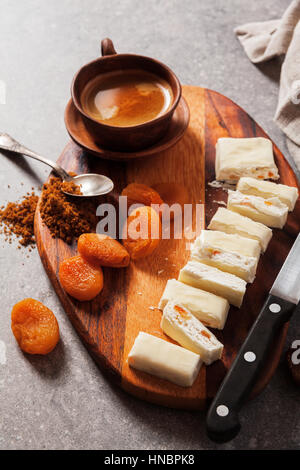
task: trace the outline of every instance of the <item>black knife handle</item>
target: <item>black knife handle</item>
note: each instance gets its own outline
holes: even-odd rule
[[[226,442],[234,438],[238,433],[240,429],[240,424],[238,414],[245,399],[248,396],[263,365],[268,352],[273,341],[282,325],[289,320],[292,315],[295,305],[289,302],[274,296],[270,295],[264,305],[257,319],[253,325],[246,339],[238,353],[231,367],[219,389],[212,403],[208,412],[206,424],[208,436],[213,440],[217,442]]]

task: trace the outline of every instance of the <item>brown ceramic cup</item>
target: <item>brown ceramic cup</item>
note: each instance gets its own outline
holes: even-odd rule
[[[75,106],[82,117],[87,128],[92,134],[96,142],[101,146],[110,150],[125,151],[134,151],[143,149],[151,146],[161,139],[167,131],[171,121],[172,117],[181,97],[181,86],[177,77],[167,66],[156,60],[148,57],[132,54],[117,54],[111,40],[107,38],[101,42],[102,57],[99,58],[85,65],[78,71],[73,80],[71,91],[72,99]],[[81,95],[86,85],[89,81],[103,73],[126,70],[127,69],[140,69],[157,75],[167,81],[171,88],[173,93],[173,101],[171,107],[162,115],[150,121],[135,126],[123,127],[111,126],[100,122],[94,119],[83,110],[81,102]]]

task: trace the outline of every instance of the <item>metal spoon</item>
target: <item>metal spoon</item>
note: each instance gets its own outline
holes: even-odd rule
[[[87,197],[103,195],[113,191],[114,185],[111,179],[103,175],[95,174],[91,173],[78,175],[74,177],[70,176],[63,168],[56,163],[39,155],[28,149],[16,141],[6,133],[0,133],[0,149],[2,149],[28,156],[48,165],[61,177],[63,181],[73,182],[78,185],[82,194],[74,194],[63,190],[64,193],[72,196],[81,197]]]

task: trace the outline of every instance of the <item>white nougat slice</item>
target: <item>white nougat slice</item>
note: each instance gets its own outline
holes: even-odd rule
[[[200,356],[191,351],[157,337],[141,331],[136,338],[128,357],[128,362],[131,367],[169,381],[181,386],[186,387],[192,386],[198,374],[202,364]]]
[[[228,234],[218,231],[202,230],[200,235],[195,241],[191,249],[191,259],[213,266],[223,271],[228,272],[242,278],[247,282],[254,282],[260,251],[260,246],[258,241],[247,238],[234,234]]]
[[[220,359],[223,351],[223,346],[213,334],[194,316],[184,306],[173,301],[167,303],[163,311],[163,314],[161,322],[161,327],[164,332],[183,347],[199,355],[206,365],[208,365],[217,360]]]
[[[226,321],[229,309],[229,304],[227,300],[211,293],[185,284],[175,279],[171,279],[167,281],[166,286],[159,303],[159,309],[163,310],[166,304],[170,301],[174,301],[182,305],[186,308],[197,318],[206,325],[213,328],[223,329]]]
[[[237,190],[245,194],[257,196],[267,199],[274,197],[278,197],[280,201],[288,206],[289,211],[293,211],[295,205],[298,198],[298,189],[295,187],[293,187],[268,181],[263,181],[250,177],[241,177],[237,185]]]
[[[278,170],[274,161],[272,142],[268,139],[260,137],[255,138],[219,138],[216,145],[216,158],[215,165],[216,179],[230,181],[234,182],[239,180],[241,176],[250,176],[255,178],[268,179],[279,179]]]
[[[237,234],[243,237],[256,240],[261,244],[262,251],[266,251],[269,242],[272,236],[272,230],[268,227],[249,218],[241,215],[238,213],[234,212],[222,207],[217,210],[210,223],[208,228],[212,230],[216,230],[231,234]]]
[[[259,259],[261,252],[261,248],[260,243],[256,240],[244,237],[237,234],[229,234],[221,231],[213,230],[201,230],[200,236],[196,238],[194,243],[195,247],[199,246],[203,243],[212,245],[214,247],[226,250],[232,252],[240,254],[244,256],[254,257]]]
[[[190,260],[180,271],[179,276],[179,280],[194,287],[197,287],[208,291],[225,298],[233,305],[239,307],[241,306],[246,289],[246,282],[242,279],[232,274],[220,270],[214,267],[196,261]]]
[[[280,228],[282,229],[286,222],[288,214],[288,207],[284,204],[276,197],[265,199],[258,196],[246,195],[238,191],[228,191],[228,197],[227,208],[232,211],[237,212],[242,215],[248,217],[257,222],[259,222],[273,228]]]

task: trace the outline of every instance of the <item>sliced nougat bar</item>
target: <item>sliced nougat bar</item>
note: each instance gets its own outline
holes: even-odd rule
[[[215,165],[216,179],[230,181],[234,182],[239,180],[241,176],[250,176],[261,179],[273,179],[275,180],[279,178],[278,170],[274,161],[272,142],[268,139],[260,137],[252,138],[219,138],[216,145],[216,156]]]
[[[267,199],[274,197],[278,197],[280,201],[288,206],[289,211],[293,211],[295,205],[298,198],[298,188],[269,181],[265,181],[256,179],[251,177],[242,177],[238,182],[237,186],[237,190],[245,194],[257,196]]]
[[[223,344],[194,316],[181,304],[172,301],[167,303],[164,308],[161,323],[162,330],[171,338],[179,343],[183,347],[195,353],[199,354],[204,363],[208,365],[217,360],[221,357],[223,349]]]
[[[229,191],[227,204],[227,208],[232,211],[236,212],[253,220],[273,228],[283,228],[286,222],[288,214],[288,207],[284,204],[276,197],[274,197],[267,199],[257,196],[248,195],[244,194],[239,191]]]
[[[181,304],[186,308],[197,318],[206,325],[213,328],[223,329],[226,321],[229,309],[229,304],[226,299],[201,289],[190,286],[175,279],[171,279],[167,281],[166,286],[159,303],[159,307],[162,311],[169,301],[174,301]]]
[[[200,235],[195,241],[191,249],[191,258],[195,260],[215,267],[223,271],[228,272],[242,278],[247,282],[253,282],[255,277],[259,256],[261,251],[259,241],[243,237],[236,234],[228,234],[218,231],[202,230]]]
[[[266,251],[269,242],[272,236],[272,230],[263,224],[256,222],[249,218],[222,207],[217,210],[208,226],[209,230],[216,230],[231,234],[237,234],[243,237],[253,239],[259,241],[262,251]]]
[[[197,261],[191,260],[180,270],[179,277],[180,281],[195,287],[214,293],[214,294],[225,298],[233,305],[239,307],[241,306],[246,289],[246,282],[242,279],[232,274],[220,270]]]
[[[157,337],[144,332],[139,332],[128,356],[128,362],[131,367],[169,381],[181,386],[186,387],[192,386],[201,368],[202,362],[200,355],[174,344]]]

